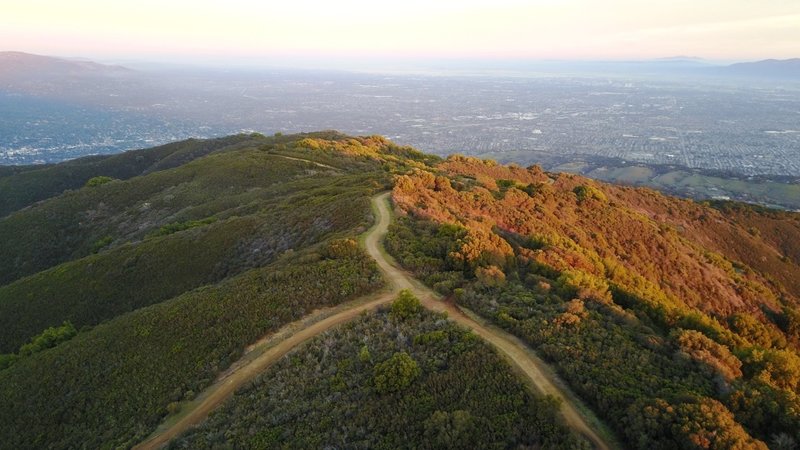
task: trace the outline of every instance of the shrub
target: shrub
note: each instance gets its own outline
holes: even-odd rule
[[[420,311],[421,307],[419,299],[412,293],[408,290],[403,289],[399,294],[392,304],[391,311],[392,316],[404,320],[416,314]]]
[[[605,194],[597,188],[591,186],[583,185],[579,185],[573,189],[573,192],[577,197],[579,201],[584,201],[588,199],[593,199],[605,202],[608,200]]]
[[[94,187],[98,186],[114,181],[114,179],[110,177],[106,176],[98,176],[91,178],[86,182],[85,187]]]
[[[374,373],[374,381],[377,391],[381,393],[390,393],[400,391],[409,386],[420,373],[420,369],[416,361],[407,352],[397,352],[389,359],[375,366]]]
[[[19,353],[22,356],[30,355],[55,346],[74,337],[78,332],[71,322],[65,321],[60,327],[50,327],[46,329],[39,335],[33,338],[31,342],[22,346]]]

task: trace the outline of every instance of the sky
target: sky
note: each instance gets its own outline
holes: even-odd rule
[[[644,59],[682,55],[729,61],[800,57],[800,0],[343,0],[229,0],[221,1],[199,0],[0,0],[0,49],[59,56],[190,61],[232,61],[330,58],[469,59],[558,59],[599,60]]]

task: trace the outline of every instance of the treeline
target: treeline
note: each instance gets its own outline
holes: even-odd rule
[[[495,448],[590,448],[589,444],[572,433],[559,419],[557,403],[549,398],[537,398],[516,378],[508,364],[476,336],[446,320],[444,316],[424,311],[413,296],[405,293],[394,305],[341,326],[316,338],[285,357],[255,381],[240,391],[205,422],[174,441],[169,449],[235,448],[263,449],[272,448],[382,448],[403,449],[452,448],[456,449]]]

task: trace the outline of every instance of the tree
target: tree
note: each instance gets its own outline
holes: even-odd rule
[[[391,311],[392,316],[402,320],[404,320],[413,315],[417,314],[421,308],[419,299],[410,291],[404,288],[399,294],[392,304]]]
[[[85,185],[87,187],[94,187],[98,186],[114,181],[114,179],[110,177],[106,176],[97,176],[88,180]]]
[[[374,373],[374,380],[377,391],[381,393],[388,393],[400,391],[409,386],[420,374],[420,369],[416,361],[407,352],[395,352],[391,358],[375,366]]]
[[[19,355],[24,356],[30,355],[55,346],[63,342],[68,340],[77,335],[77,331],[73,324],[66,320],[60,327],[51,327],[46,329],[39,335],[33,338],[30,343],[24,345],[20,348]]]
[[[481,284],[487,287],[503,287],[506,283],[506,277],[503,271],[499,267],[492,265],[485,267],[478,267],[475,271],[476,278]]]

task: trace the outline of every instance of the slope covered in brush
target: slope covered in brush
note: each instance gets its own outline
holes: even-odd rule
[[[82,188],[93,177],[108,177],[116,179],[127,179],[147,173],[174,167],[221,149],[252,143],[260,137],[246,134],[216,139],[202,140],[192,139],[168,144],[155,148],[131,151],[115,155],[89,156],[58,164],[23,166],[5,166],[0,171],[0,217],[42,200],[58,195],[67,190]]]
[[[726,210],[660,195],[654,191],[602,184],[578,176],[546,173],[536,167],[501,166],[493,162],[455,156],[429,170],[420,170],[397,178],[392,198],[403,216],[388,236],[389,250],[404,264],[437,289],[524,339],[551,361],[567,382],[635,448],[718,448],[763,446],[762,441],[793,439],[800,441],[798,329],[800,314],[796,281],[800,262],[790,243],[800,239],[797,215],[737,207],[747,211],[731,214]]]
[[[3,322],[2,349],[10,353],[0,357],[0,434],[6,437],[1,448],[127,447],[146,437],[178,401],[190,398],[210,383],[258,338],[321,307],[335,305],[379,288],[382,282],[373,261],[364,255],[352,239],[372,223],[369,197],[386,187],[390,171],[416,164],[404,155],[423,156],[378,138],[351,138],[333,133],[287,137],[250,137],[248,145],[222,150],[171,168],[131,178],[86,187],[51,198],[1,219],[3,253],[13,257],[5,274],[9,283],[0,288],[0,318]]]
[[[325,333],[278,363],[250,385],[242,389],[206,422],[175,441],[169,448],[180,449],[218,448],[221,444],[240,448],[558,448],[588,448],[588,443],[575,436],[559,420],[556,401],[533,396],[513,374],[508,365],[475,335],[447,321],[445,316],[428,312],[413,303],[404,302],[402,306],[388,307]]]
[[[46,328],[69,321],[78,327],[91,326],[124,313],[269,263],[286,251],[301,248],[333,234],[364,227],[369,223],[368,196],[388,180],[378,155],[391,147],[386,142],[341,142],[342,148],[357,147],[373,152],[374,158],[355,158],[340,150],[312,151],[298,144],[300,139],[276,145],[273,138],[249,137],[250,147],[229,148],[178,166],[123,181],[114,181],[69,192],[0,219],[0,246],[4,255],[0,278],[8,284],[0,288],[0,352],[11,352]],[[276,154],[278,145],[284,154]]]
[[[119,316],[50,349],[22,357],[9,368],[0,371],[0,432],[4,437],[0,447],[10,449],[129,448],[147,437],[166,415],[177,412],[177,402],[191,399],[236,360],[246,347],[264,335],[321,307],[332,306],[374,290],[382,283],[373,261],[360,252],[353,241],[349,241],[350,254],[327,251],[342,245],[322,247],[319,251],[299,251],[265,267],[251,270],[217,284],[188,292],[169,300]]]

